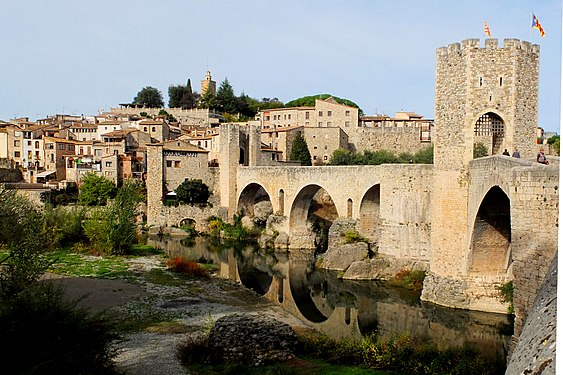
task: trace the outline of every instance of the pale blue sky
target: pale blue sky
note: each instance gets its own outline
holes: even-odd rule
[[[480,0],[464,1],[293,0],[276,1],[256,0],[168,0],[158,1],[84,0],[16,1],[0,0],[3,30],[0,35],[3,57],[0,63],[0,119],[7,120],[15,116],[28,116],[32,119],[61,112],[88,115],[131,100],[142,87],[149,85],[160,89],[167,103],[167,88],[173,84],[184,84],[189,77],[196,92],[207,68],[219,84],[227,76],[237,95],[243,91],[252,98],[277,97],[284,102],[306,95],[328,93],[355,101],[367,114],[384,113],[391,115],[400,110],[415,111],[429,118],[434,118],[435,49],[468,38],[481,38],[483,45],[483,20],[487,21],[495,39],[516,38],[540,44],[540,80],[539,125],[546,130],[559,132],[561,37],[561,1]],[[530,28],[532,10],[547,33],[542,39],[537,30]]]

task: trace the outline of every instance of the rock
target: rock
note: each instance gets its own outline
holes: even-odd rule
[[[245,315],[235,314],[223,317],[217,320],[209,335],[208,346],[211,362],[227,363],[231,362],[242,362],[253,365],[260,365],[279,361],[285,358],[291,358],[297,343],[297,336],[290,326],[274,319],[256,315]],[[222,334],[223,330],[229,330],[229,335]],[[230,348],[230,351],[224,351],[225,348]]]
[[[368,259],[368,245],[365,243],[355,243],[353,244],[348,244],[330,249],[324,254],[322,264],[318,267],[332,270],[343,271],[345,270],[354,262]]]
[[[250,217],[246,216],[244,216],[241,220],[242,225],[247,228],[252,228],[254,226],[254,222]]]
[[[393,278],[400,272],[406,270],[412,271],[414,270],[418,270],[427,272],[429,268],[428,262],[406,260],[391,258],[372,258],[374,259],[353,262],[343,275],[343,279],[360,280],[388,280]]]
[[[280,232],[276,238],[275,237],[274,244],[275,248],[283,249],[287,249],[287,248],[289,244],[289,235],[285,232]]]

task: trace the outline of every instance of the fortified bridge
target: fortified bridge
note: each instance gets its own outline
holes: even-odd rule
[[[425,282],[424,299],[453,307],[502,312],[506,312],[506,305],[498,301],[498,286],[514,279],[516,315],[523,317],[530,306],[557,248],[559,158],[550,157],[551,165],[545,166],[530,160],[517,159],[500,155],[471,160],[467,171],[463,171],[455,178],[465,193],[466,201],[443,207],[434,202],[435,193],[441,189],[441,180],[435,177],[434,165],[393,164],[370,166],[278,167],[239,167],[237,171],[236,208],[252,217],[256,203],[270,201],[276,219],[273,223],[277,231],[288,233],[289,249],[313,247],[310,224],[306,221],[314,198],[321,191],[333,201],[338,221],[352,222],[358,232],[375,244],[380,256],[403,259],[429,261],[430,273]],[[432,242],[453,236],[462,245],[458,248],[443,250],[432,247]],[[461,219],[457,212],[466,212],[464,231],[452,231],[450,221]]]

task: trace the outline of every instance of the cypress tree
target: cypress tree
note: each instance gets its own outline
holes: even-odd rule
[[[311,166],[312,164],[311,159],[311,155],[309,151],[308,146],[304,138],[300,132],[293,141],[292,144],[290,156],[290,160],[295,161],[300,161],[302,166]]]

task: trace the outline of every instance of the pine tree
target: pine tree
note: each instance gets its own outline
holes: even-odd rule
[[[235,95],[232,87],[226,77],[222,82],[220,86],[217,91],[216,97],[217,103],[218,108],[223,112],[233,114],[237,112],[237,99]]]
[[[295,161],[300,161],[302,166],[311,166],[312,164],[311,159],[311,155],[309,151],[308,146],[304,138],[300,132],[293,141],[292,144],[290,156],[290,160]]]

